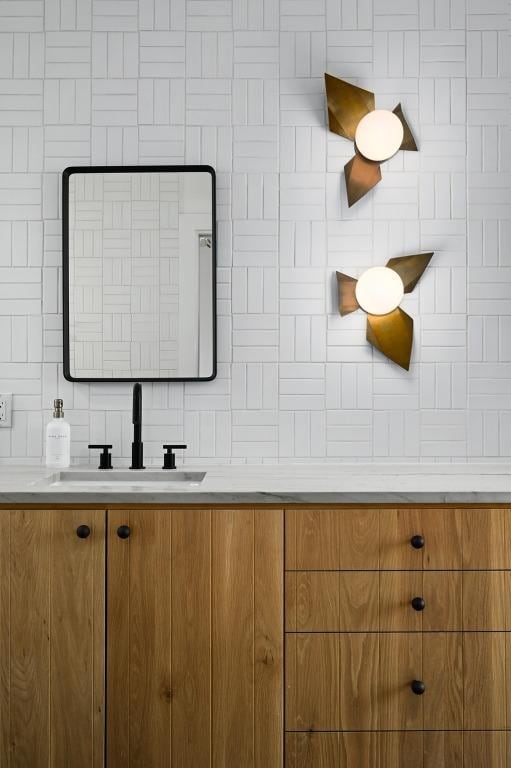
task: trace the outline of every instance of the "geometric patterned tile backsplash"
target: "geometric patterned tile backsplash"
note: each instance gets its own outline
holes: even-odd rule
[[[117,383],[71,384],[62,377],[60,173],[67,165],[204,163],[217,169],[218,265],[218,378],[212,382],[144,385],[146,457],[159,458],[163,442],[187,442],[187,461],[219,462],[354,461],[491,461],[511,458],[511,186],[509,6],[506,0],[174,0],[19,0],[0,3],[0,391],[13,392],[13,428],[0,430],[0,462],[30,463],[43,457],[43,429],[53,397],[62,395],[73,429],[73,460],[88,460],[87,442],[113,442],[116,457],[129,458],[131,436],[131,386]],[[393,109],[399,99],[420,146],[420,153],[400,153],[385,165],[383,183],[349,210],[341,170],[352,154],[351,145],[325,129],[324,70],[376,92],[377,107]],[[423,280],[402,306],[415,320],[415,342],[409,374],[389,362],[365,342],[365,319],[360,313],[341,318],[336,312],[335,269],[355,275],[394,256],[430,250],[436,254]]]

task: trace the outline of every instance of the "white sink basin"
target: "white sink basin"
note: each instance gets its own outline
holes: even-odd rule
[[[153,470],[149,469],[143,470],[70,470],[60,471],[47,478],[47,483],[54,487],[85,487],[96,488],[100,487],[119,488],[141,488],[164,489],[178,484],[190,486],[200,485],[207,472],[176,470]]]

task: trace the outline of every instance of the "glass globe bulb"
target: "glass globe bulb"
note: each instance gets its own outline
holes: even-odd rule
[[[398,273],[387,267],[375,267],[367,270],[359,277],[355,289],[356,298],[361,308],[370,315],[384,315],[390,313],[398,307],[404,295],[404,284]]]
[[[360,153],[369,160],[382,162],[393,156],[399,149],[403,141],[404,131],[402,123],[393,112],[386,110],[374,110],[362,118],[358,124],[355,135],[355,144]]]

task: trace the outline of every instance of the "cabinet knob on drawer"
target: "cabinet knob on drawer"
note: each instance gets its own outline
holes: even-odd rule
[[[90,535],[91,531],[89,526],[85,524],[84,524],[77,526],[76,533],[79,539],[86,539]]]
[[[411,546],[415,549],[421,549],[424,547],[425,543],[424,537],[420,535],[414,535],[410,540]]]
[[[129,538],[131,531],[130,527],[127,525],[122,525],[117,528],[117,533],[118,537],[122,539],[126,539]]]
[[[426,688],[426,687],[423,681],[417,680],[413,680],[410,687],[411,687],[412,692],[416,695],[421,695],[425,692]]]
[[[416,611],[420,611],[424,610],[426,603],[425,605],[425,600],[421,597],[414,597],[411,601],[411,605],[414,610]]]

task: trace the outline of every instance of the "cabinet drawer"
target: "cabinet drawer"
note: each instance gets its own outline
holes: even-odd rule
[[[380,568],[391,569],[458,569],[462,567],[461,530],[461,510],[429,508],[418,509],[389,509],[355,508],[351,509],[309,509],[287,510],[286,515],[286,569],[291,570],[376,570]],[[422,536],[425,544],[420,548],[413,547],[411,541],[414,536]]]
[[[340,571],[336,572],[300,571],[286,573],[286,631],[292,632],[445,631],[477,630],[511,631],[511,571],[368,571]]]
[[[480,730],[508,728],[507,709],[507,692],[510,688],[511,642],[507,633],[475,632],[413,633],[399,633],[289,634],[286,638],[286,729],[292,731],[397,730]],[[416,695],[410,686],[413,680],[424,681],[424,695]]]
[[[431,570],[490,569],[503,570],[511,568],[511,509],[447,508],[418,508],[379,509],[371,508],[338,509],[334,508],[287,510],[286,515],[286,569],[291,570]]]
[[[511,768],[511,735],[504,731],[480,732],[409,732],[359,733],[350,732],[340,733],[286,733],[286,768],[375,768]]]

